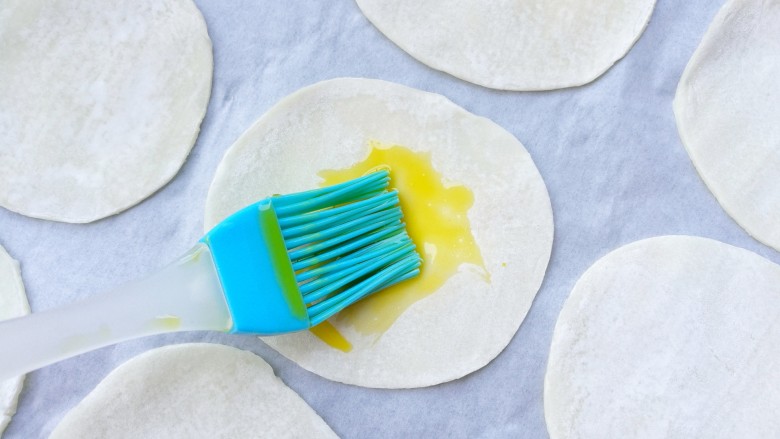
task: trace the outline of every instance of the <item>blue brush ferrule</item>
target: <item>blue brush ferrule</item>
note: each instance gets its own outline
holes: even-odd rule
[[[220,223],[205,235],[200,241],[209,246],[223,291],[233,320],[232,333],[251,333],[261,335],[270,335],[309,329],[310,323],[306,306],[298,289],[294,273],[271,200],[267,199],[243,208]]]

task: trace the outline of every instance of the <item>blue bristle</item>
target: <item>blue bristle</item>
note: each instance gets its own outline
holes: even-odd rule
[[[293,267],[296,272],[319,264],[330,260],[337,257],[347,255],[351,252],[359,250],[366,246],[392,236],[396,235],[399,231],[404,229],[404,224],[398,224],[391,227],[387,227],[371,233],[349,242],[343,244],[323,253],[314,255],[305,259],[293,261]]]
[[[373,230],[387,224],[397,223],[396,220],[400,220],[402,216],[400,209],[396,207],[397,208],[384,210],[371,213],[367,212],[359,217],[339,223],[332,224],[328,227],[309,234],[300,236],[293,238],[285,238],[285,242],[289,251],[290,250],[303,247],[302,249],[309,253],[316,252],[365,233],[364,231]],[[298,256],[293,256],[291,251],[291,257],[300,257]]]
[[[327,319],[342,309],[375,292],[406,278],[411,277],[419,273],[419,267],[421,262],[419,258],[409,257],[386,267],[372,275],[365,278],[350,288],[317,303],[308,306],[311,323],[315,325]]]
[[[353,261],[349,266],[343,266],[338,270],[334,270],[330,273],[317,278],[301,285],[300,289],[305,298],[313,302],[328,295],[343,286],[361,277],[365,274],[374,272],[379,268],[390,265],[403,258],[408,254],[408,250],[414,246],[409,243],[409,247],[396,248],[392,251],[384,248],[377,249],[366,255],[366,258],[357,262]]]
[[[385,169],[345,183],[301,193],[274,197],[274,206],[301,292],[308,308],[311,324],[316,325],[355,302],[386,287],[419,274],[421,260],[404,227],[397,191],[388,191],[389,175]]]
[[[410,238],[404,238],[391,243],[384,240],[366,247],[327,264],[300,272],[297,277],[300,282],[304,282],[310,279],[318,278],[332,272],[346,270],[351,266],[376,257],[377,253],[386,252],[392,252],[401,247],[411,243]]]
[[[280,225],[284,230],[283,235],[285,239],[292,238],[325,229],[334,224],[339,224],[386,208],[386,204],[393,202],[393,198],[398,196],[388,192],[367,199],[341,206],[310,213],[288,217],[284,221],[280,220]]]
[[[374,173],[342,184],[295,194],[276,197],[275,204],[275,210],[279,216],[295,215],[314,211],[334,206],[346,202],[358,200],[381,192],[387,189],[389,181],[389,176],[385,170],[385,175],[381,177],[381,172]]]

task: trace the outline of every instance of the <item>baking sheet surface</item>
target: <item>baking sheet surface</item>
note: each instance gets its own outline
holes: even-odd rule
[[[780,254],[752,239],[725,214],[697,175],[677,135],[671,103],[682,71],[722,1],[659,0],[647,30],[627,56],[594,83],[578,88],[547,92],[498,92],[467,83],[418,63],[379,33],[362,15],[353,1],[196,1],[205,17],[214,46],[215,66],[212,96],[196,147],[175,179],[147,200],[119,215],[87,225],[71,225],[27,218],[0,208],[0,243],[20,262],[32,310],[41,311],[74,302],[150,272],[188,249],[202,234],[203,210],[208,186],[223,153],[247,127],[281,98],[302,87],[331,77],[350,76],[384,79],[444,95],[471,112],[490,118],[515,135],[527,147],[548,186],[555,218],[555,241],[547,276],[529,314],[508,348],[487,367],[455,382],[422,389],[389,391],[359,388],[327,381],[298,367],[253,337],[198,333],[159,336],[106,348],[30,373],[20,400],[19,409],[6,432],[5,438],[45,438],[65,414],[117,365],[148,349],[166,344],[197,341],[222,343],[253,351],[269,362],[280,377],[297,392],[344,438],[411,438],[422,437],[547,438],[541,396],[548,349],[557,315],[576,280],[594,261],[616,247],[643,238],[665,234],[690,234],[713,238],[748,249],[780,263]]]

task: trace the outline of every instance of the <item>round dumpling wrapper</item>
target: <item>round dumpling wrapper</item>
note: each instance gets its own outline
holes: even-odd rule
[[[554,332],[545,381],[544,404],[548,429],[552,439],[571,438],[639,437],[643,438],[696,437],[715,439],[773,437],[780,429],[780,394],[776,390],[780,384],[780,325],[780,266],[749,251],[704,238],[681,236],[665,236],[632,243],[608,254],[590,267],[576,284],[560,314]]]
[[[674,110],[681,139],[694,165],[705,183],[728,214],[751,235],[762,242],[780,251],[780,224],[777,219],[780,212],[780,86],[780,0],[731,0],[719,11],[687,66],[679,83],[674,102]]]
[[[4,249],[0,246],[0,321],[29,314],[30,310],[24,288],[18,263],[10,257]],[[18,398],[23,386],[24,376],[0,381],[0,437],[16,411]]]
[[[369,20],[392,41],[424,64],[470,82],[492,88],[510,90],[548,90],[581,85],[593,81],[627,53],[645,29],[654,8],[655,0],[505,0],[484,2],[480,0],[403,0],[390,2],[381,0],[357,0],[357,4]]]
[[[226,346],[213,344],[182,344],[155,349],[133,358],[110,373],[88,396],[66,415],[51,435],[51,439],[66,438],[211,438],[224,437],[239,438],[258,437],[281,438],[338,438],[319,416],[292,390],[279,379],[267,363],[253,353]]]
[[[28,216],[60,221],[82,223],[112,215],[133,206],[160,188],[177,173],[195,142],[209,99],[212,75],[212,51],[204,19],[191,0],[98,1],[94,0],[10,0],[0,3],[0,183],[0,206]]]
[[[544,182],[527,151],[516,138],[489,120],[469,113],[441,96],[378,80],[343,78],[318,83],[288,96],[255,123],[227,152],[213,180],[206,205],[206,225],[208,229],[241,207],[273,194],[289,194],[319,186],[319,170],[347,168],[367,157],[370,141],[400,145],[417,152],[430,153],[431,164],[446,181],[463,185],[473,192],[473,205],[467,213],[473,235],[491,280],[465,265],[435,292],[413,304],[380,336],[362,333],[347,325],[336,328],[352,343],[352,350],[346,353],[326,345],[309,332],[264,338],[269,345],[308,370],[331,380],[368,387],[399,388],[428,386],[456,379],[483,367],[506,347],[524,318],[543,279],[551,251],[553,236],[552,210]]]

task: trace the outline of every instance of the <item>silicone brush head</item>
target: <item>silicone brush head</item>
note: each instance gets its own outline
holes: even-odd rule
[[[388,191],[389,171],[381,170],[342,184],[298,194],[273,197],[272,201],[300,292],[306,305],[311,325],[316,325],[359,300],[389,286],[418,275],[421,259],[406,231],[402,218],[397,191]]]
[[[421,259],[406,231],[396,190],[388,191],[389,173],[384,169],[337,185],[300,193],[274,196],[241,210],[212,229],[203,240],[209,245],[234,323],[232,331],[271,334],[295,331],[315,326],[355,302],[384,288],[418,275]]]

